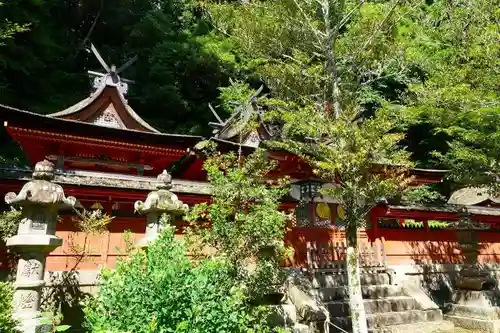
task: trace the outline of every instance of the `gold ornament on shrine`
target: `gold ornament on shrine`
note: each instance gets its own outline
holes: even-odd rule
[[[321,202],[316,205],[316,213],[319,218],[324,219],[329,219],[331,215],[331,211],[329,205],[326,203]]]

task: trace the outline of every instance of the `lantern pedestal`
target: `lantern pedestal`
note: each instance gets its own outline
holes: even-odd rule
[[[464,264],[455,283],[455,290],[453,296],[453,303],[449,305],[450,311],[445,315],[445,319],[453,322],[455,326],[487,332],[500,332],[500,308],[497,306],[500,299],[500,293],[496,287],[496,282],[485,268],[485,267],[478,263],[479,245],[477,237],[477,232],[483,229],[480,224],[468,219],[460,220],[457,230],[457,237],[464,257]]]
[[[460,274],[455,284],[455,288],[458,290],[473,290],[477,291],[488,290],[492,290],[495,286],[496,282],[495,281],[478,261],[479,247],[477,236],[477,232],[481,228],[475,228],[468,226],[465,228],[459,228],[457,231],[457,236],[464,258],[464,262],[463,267],[459,274]]]
[[[62,240],[55,235],[58,210],[75,207],[76,201],[75,197],[65,197],[63,189],[60,185],[53,183],[54,173],[54,165],[48,161],[43,161],[36,164],[33,173],[33,178],[30,182],[26,183],[18,194],[11,192],[6,194],[5,199],[6,203],[17,206],[22,208],[22,217],[16,235],[7,240],[7,246],[13,251],[19,254],[19,259],[15,284],[14,303],[14,317],[19,320],[19,330],[23,333],[33,333],[52,332],[52,325],[46,323],[47,320],[43,318],[39,312],[42,294],[42,290],[45,285],[44,275],[45,271],[46,257],[51,252],[62,244]]]

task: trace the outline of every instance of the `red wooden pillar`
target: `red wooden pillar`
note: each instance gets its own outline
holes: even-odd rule
[[[382,207],[373,207],[370,211],[369,217],[370,221],[370,229],[369,234],[372,241],[373,241],[378,238],[379,238],[378,225],[378,221],[381,216],[383,216],[383,211]]]
[[[429,230],[428,220],[426,219],[424,219],[423,222],[425,231],[428,232]]]

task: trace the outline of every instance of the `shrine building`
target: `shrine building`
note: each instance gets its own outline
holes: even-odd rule
[[[166,169],[172,176],[172,191],[187,205],[210,201],[211,190],[202,167],[204,160],[198,152],[204,141],[211,140],[217,143],[220,150],[249,153],[263,141],[273,137],[275,129],[262,121],[259,129],[248,132],[246,122],[260,113],[252,98],[228,119],[210,123],[215,132],[211,138],[163,133],[151,126],[135,112],[126,99],[128,84],[112,71],[95,78],[91,95],[65,110],[43,115],[6,106],[0,106],[0,118],[7,133],[22,148],[29,166],[0,165],[0,198],[8,192],[19,192],[23,184],[31,178],[31,166],[45,159],[50,161],[57,167],[54,182],[62,185],[66,194],[76,197],[82,206],[89,210],[99,208],[114,217],[104,234],[90,236],[86,240],[90,246],[87,259],[77,263],[70,250],[70,245],[84,241],[85,235],[77,232],[69,214],[62,214],[57,227],[57,235],[63,239],[63,244],[48,256],[46,271],[79,270],[82,277],[96,275],[100,267],[113,267],[125,246],[123,235],[128,229],[135,241],[143,237],[146,227],[146,218],[134,212],[134,201],[145,199],[148,193],[156,188],[156,176]],[[380,258],[385,266],[404,267],[409,271],[420,265],[429,263],[446,265],[460,263],[462,258],[454,225],[463,215],[464,205],[470,218],[487,226],[479,235],[481,263],[497,263],[500,241],[500,211],[497,207],[500,199],[490,197],[478,188],[456,192],[449,204],[441,207],[405,206],[383,203],[372,210],[365,230],[360,231],[360,243],[380,245]],[[291,193],[283,199],[282,210],[296,210],[297,221],[285,239],[295,248],[294,256],[288,260],[287,265],[300,267],[308,265],[308,246],[323,244],[342,244],[344,237],[343,213],[335,199],[317,195],[320,187],[333,184],[320,184],[315,180],[309,167],[296,156],[287,152],[269,152],[270,157],[278,162],[277,174],[290,176],[293,182]],[[437,170],[413,169],[414,185],[440,183],[446,171]],[[6,262],[2,260],[3,269],[7,269]]]

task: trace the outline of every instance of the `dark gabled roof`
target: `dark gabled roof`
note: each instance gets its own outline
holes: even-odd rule
[[[128,142],[168,145],[191,147],[204,138],[200,136],[170,134],[140,131],[136,130],[105,127],[91,123],[87,123],[75,120],[46,116],[0,104],[0,120],[4,121],[4,126],[10,126],[35,129],[38,130],[77,136],[93,137],[108,140],[122,140]]]
[[[47,115],[48,117],[75,120],[87,123],[93,123],[110,129],[110,127],[156,133],[161,133],[151,126],[136,113],[128,104],[119,86],[111,82],[109,83],[104,82],[87,98],[62,111]]]

